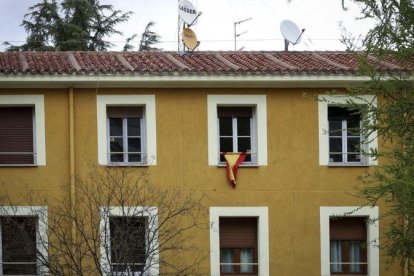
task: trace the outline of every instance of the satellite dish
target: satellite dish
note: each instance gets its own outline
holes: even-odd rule
[[[179,6],[178,11],[180,17],[186,24],[190,26],[196,23],[197,19],[199,15],[196,10],[192,3],[186,0],[182,0],[179,2]]]
[[[189,28],[184,28],[182,32],[182,39],[186,47],[192,50],[194,50],[199,44],[199,42],[197,40],[196,34]]]
[[[297,25],[293,22],[289,20],[285,20],[281,22],[280,27],[283,37],[290,43],[294,45],[298,44],[301,40],[302,33],[304,32],[304,29],[301,31]]]

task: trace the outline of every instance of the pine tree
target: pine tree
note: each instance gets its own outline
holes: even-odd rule
[[[160,38],[161,38],[158,34],[151,30],[151,28],[156,24],[152,21],[147,24],[143,33],[141,37],[141,40],[139,46],[139,51],[158,51],[162,50],[162,49],[152,46],[160,42]]]

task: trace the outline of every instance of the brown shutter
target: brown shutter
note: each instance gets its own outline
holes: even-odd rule
[[[330,218],[330,240],[366,240],[367,233],[366,220],[368,218],[362,217],[350,217],[336,218]]]
[[[33,164],[33,111],[33,107],[0,107],[0,154],[0,164]],[[23,152],[26,154],[3,154],[17,152]]]
[[[249,118],[252,117],[252,107],[231,107],[225,106],[227,107],[222,106],[217,108],[218,117],[235,117],[239,118],[241,117],[245,117]]]
[[[220,218],[219,224],[220,248],[257,248],[257,218],[243,217],[245,218]]]
[[[132,118],[142,117],[143,115],[143,107],[139,106],[108,106],[107,109],[107,114],[108,118],[129,118],[134,117]]]

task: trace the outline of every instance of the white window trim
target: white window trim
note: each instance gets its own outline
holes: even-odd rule
[[[48,206],[0,206],[0,216],[28,216],[37,217],[36,234],[36,242],[37,250],[44,260],[47,261],[48,257],[48,223]],[[37,262],[37,275],[48,275],[48,269],[38,257]]]
[[[219,225],[219,221],[220,217],[258,217],[258,262],[259,266],[258,275],[263,276],[269,276],[269,240],[268,217],[268,207],[210,207],[210,254],[211,276],[220,276],[220,248]]]
[[[367,275],[374,276],[379,276],[379,224],[378,226],[379,209],[377,206],[373,207],[349,206],[334,207],[328,206],[330,207],[320,207],[320,232],[321,254],[321,276],[330,276],[330,270],[330,217],[336,216],[359,217],[368,217],[370,222],[367,226],[367,250],[368,268]]]
[[[215,166],[219,165],[219,161],[218,154],[219,150],[218,131],[218,123],[217,106],[221,105],[234,106],[255,106],[256,121],[254,124],[256,128],[253,133],[256,133],[256,137],[252,137],[252,139],[255,143],[257,154],[257,165],[263,166],[267,165],[267,118],[266,95],[208,95],[207,98],[208,124],[208,164],[211,166]]]
[[[366,102],[372,102],[376,107],[377,103],[375,96],[371,95],[364,95],[356,97],[352,97],[347,95],[318,95],[318,106],[319,128],[319,163],[321,166],[330,165],[329,160],[329,137],[328,106],[333,105],[347,105],[351,101],[356,104],[360,104],[363,105],[368,103]],[[377,133],[375,132],[368,137],[368,142],[367,149],[378,149],[378,142]],[[369,156],[368,159],[368,164],[361,163],[361,165],[378,165],[378,160],[374,158]],[[355,163],[350,163],[342,165],[345,166],[350,165],[351,167]]]
[[[151,242],[148,248],[155,249],[153,254],[148,258],[147,256],[147,262],[146,266],[149,268],[144,275],[159,275],[159,251],[157,250],[158,246],[158,207],[126,206],[105,206],[100,208],[100,235],[101,245],[100,249],[101,255],[100,259],[102,271],[107,272],[111,271],[110,266],[110,256],[104,253],[111,250],[106,246],[110,246],[110,230],[109,219],[111,216],[118,217],[127,216],[146,217],[150,217],[153,219],[148,220],[148,234],[153,236],[149,236],[146,240]]]
[[[33,105],[35,110],[35,122],[33,140],[34,138],[34,150],[36,154],[34,160],[34,166],[46,166],[46,157],[45,134],[45,120],[44,99],[44,95],[0,95],[0,106],[6,106],[13,105],[17,106],[26,105]],[[13,166],[13,164],[9,164],[11,165],[6,166]]]
[[[98,142],[98,163],[101,165],[111,165],[108,161],[107,149],[108,139],[107,135],[108,131],[106,106],[110,105],[123,106],[121,105],[130,106],[136,105],[139,106],[145,106],[145,120],[144,124],[145,128],[145,136],[144,140],[147,144],[143,147],[147,150],[147,165],[156,165],[156,120],[155,99],[155,95],[97,95],[97,120]]]

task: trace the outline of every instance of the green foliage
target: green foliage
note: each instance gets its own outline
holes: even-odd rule
[[[382,245],[388,254],[390,263],[399,262],[406,268],[408,275],[414,275],[413,259],[414,255],[414,85],[412,68],[414,63],[414,2],[410,0],[350,0],[362,6],[362,18],[373,18],[376,23],[363,40],[363,45],[365,49],[365,57],[372,54],[377,58],[377,62],[373,62],[367,58],[361,60],[361,73],[371,77],[371,81],[363,87],[349,89],[350,93],[356,97],[360,95],[369,94],[375,95],[379,105],[369,104],[362,111],[365,116],[371,118],[364,125],[365,136],[376,131],[381,141],[379,151],[373,151],[368,154],[380,159],[380,165],[363,178],[364,184],[360,194],[369,204],[374,205],[379,201],[385,202],[388,208],[385,216],[388,216],[391,222],[382,240]],[[399,63],[402,70],[399,74],[392,74],[381,70],[381,62],[390,61]]]
[[[63,0],[61,4],[60,13],[56,0],[43,0],[42,2],[30,7],[30,13],[25,15],[25,19],[22,24],[27,32],[28,36],[24,45],[20,46],[14,46],[7,43],[9,51],[48,51],[52,50],[63,51],[104,51],[113,45],[104,38],[114,34],[122,34],[116,29],[116,25],[129,19],[131,12],[124,13],[119,10],[114,10],[112,5],[101,5],[98,0]]]
[[[158,34],[151,30],[151,28],[156,24],[153,22],[149,22],[146,26],[144,31],[141,37],[141,39],[139,47],[139,51],[156,51],[163,50],[152,46],[160,42],[160,37]]]

